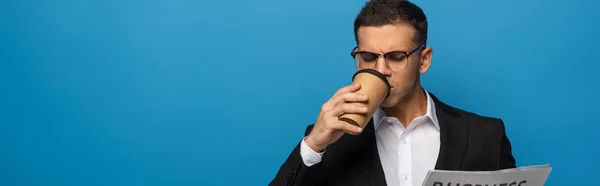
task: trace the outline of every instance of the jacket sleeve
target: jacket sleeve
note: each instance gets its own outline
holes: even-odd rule
[[[288,186],[319,185],[323,184],[319,172],[321,171],[322,163],[318,163],[309,167],[304,164],[300,152],[300,141],[295,147],[285,162],[281,166],[276,175],[274,179],[270,182],[269,186]],[[309,134],[312,129],[313,125],[307,127],[305,132],[305,136]]]
[[[510,141],[507,136],[505,130],[505,126],[502,120],[500,118],[499,120],[500,124],[499,137],[498,142],[499,140],[498,151],[498,160],[497,165],[498,169],[503,169],[516,168],[516,163],[515,159],[512,154],[512,149]]]

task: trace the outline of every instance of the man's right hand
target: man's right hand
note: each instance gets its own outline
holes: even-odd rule
[[[329,145],[338,140],[345,132],[356,135],[361,133],[362,129],[359,127],[338,119],[338,117],[345,113],[366,114],[367,110],[366,104],[352,104],[354,103],[361,102],[366,103],[368,99],[367,95],[356,93],[355,92],[360,89],[360,84],[353,84],[339,89],[327,102],[322,105],[320,113],[314,126],[309,135],[305,139],[306,145],[316,152],[321,152]]]

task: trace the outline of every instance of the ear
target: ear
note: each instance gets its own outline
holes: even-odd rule
[[[431,64],[431,61],[433,50],[431,47],[425,47],[420,54],[420,62],[419,73],[422,74],[426,73],[429,69]]]

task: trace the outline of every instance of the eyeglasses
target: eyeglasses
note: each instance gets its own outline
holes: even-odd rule
[[[406,68],[408,63],[408,59],[410,55],[421,49],[425,47],[425,44],[423,44],[413,50],[409,52],[399,51],[391,51],[383,54],[370,52],[366,51],[358,51],[358,46],[353,49],[353,52],[351,52],[351,56],[355,59],[355,63],[358,69],[374,69],[380,56],[384,56],[384,60],[388,67],[394,70],[402,70]]]

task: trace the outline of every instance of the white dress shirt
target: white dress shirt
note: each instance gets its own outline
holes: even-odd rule
[[[439,133],[439,125],[436,114],[434,102],[427,91],[427,110],[425,115],[413,119],[406,129],[397,118],[391,117],[387,117],[383,111],[379,108],[373,115],[377,146],[378,151],[385,177],[386,182],[388,186],[421,186],[428,171],[434,169],[438,157],[440,144]],[[300,153],[304,163],[307,166],[311,166],[320,162],[322,157],[325,152],[318,153],[309,148],[302,139],[300,149]]]

